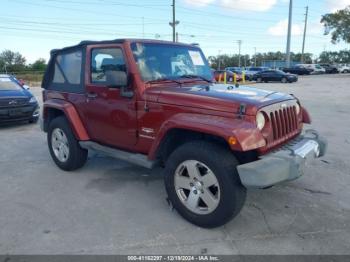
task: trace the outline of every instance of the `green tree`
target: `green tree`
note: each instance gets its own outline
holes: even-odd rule
[[[14,52],[10,50],[4,50],[4,51],[0,53],[0,62],[1,70],[7,69],[5,70],[12,72],[20,71],[25,69],[26,65],[25,66],[26,61],[25,57],[24,57],[18,52]]]
[[[29,66],[30,69],[34,71],[38,71],[42,72],[46,70],[47,64],[46,65],[46,60],[42,58],[37,59],[34,63]]]
[[[322,16],[321,23],[323,23],[325,28],[325,35],[331,34],[332,43],[336,43],[342,40],[348,43],[350,43],[350,6],[342,10],[339,10],[334,13],[329,13]]]
[[[350,63],[350,51],[346,50],[342,50],[338,52],[332,51],[334,52],[325,51],[321,53],[318,59],[318,62],[321,63],[337,63],[346,64]]]

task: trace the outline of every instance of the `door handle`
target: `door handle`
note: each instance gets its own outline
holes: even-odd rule
[[[97,98],[98,95],[95,93],[87,93],[87,98],[89,99],[93,99]]]

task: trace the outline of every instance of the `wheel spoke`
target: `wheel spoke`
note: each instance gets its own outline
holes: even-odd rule
[[[59,158],[59,160],[62,162],[65,160],[64,153],[62,149],[62,148],[61,146],[58,152]]]
[[[187,177],[179,175],[177,175],[175,179],[175,183],[177,188],[182,189],[186,189],[190,190],[190,179]]]
[[[196,194],[192,191],[191,191],[188,197],[186,202],[189,208],[192,209],[192,210],[197,208],[198,206],[199,199],[199,195],[198,193]]]
[[[209,187],[213,186],[213,185],[217,184],[217,181],[214,174],[210,171],[209,171],[203,176],[202,176],[201,180],[203,183],[204,187],[208,188]]]
[[[185,163],[185,166],[187,170],[189,176],[193,179],[193,178],[197,178],[197,180],[200,176],[200,174],[197,166],[197,162],[195,161],[189,161]]]
[[[67,146],[64,144],[63,146],[62,144],[62,149],[64,154],[66,157],[64,158],[67,158],[69,154],[69,150]]]
[[[53,137],[52,142],[52,148],[57,149],[58,147],[58,141],[54,138],[56,137]]]
[[[204,193],[202,193],[200,197],[201,197],[202,201],[206,204],[209,210],[211,210],[218,205],[217,204],[218,201],[208,189],[204,189]]]

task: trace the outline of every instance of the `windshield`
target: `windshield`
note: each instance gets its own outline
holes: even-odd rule
[[[0,78],[0,91],[3,90],[22,90],[22,88],[16,83],[9,78],[5,77],[6,78]]]
[[[141,43],[133,43],[131,46],[136,63],[144,81],[152,81],[160,79],[178,79],[184,76],[198,76],[210,80],[212,77],[211,71],[207,61],[200,49],[195,47],[171,45],[169,44]]]

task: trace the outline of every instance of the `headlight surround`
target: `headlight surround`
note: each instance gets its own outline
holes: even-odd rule
[[[301,110],[301,108],[299,104],[297,102],[296,107],[296,111],[297,115],[299,115]]]
[[[257,127],[260,131],[261,130],[265,127],[266,122],[264,114],[261,112],[259,112],[256,116],[256,121]]]
[[[29,103],[37,103],[37,101],[35,97],[33,96],[32,96],[29,101]]]

